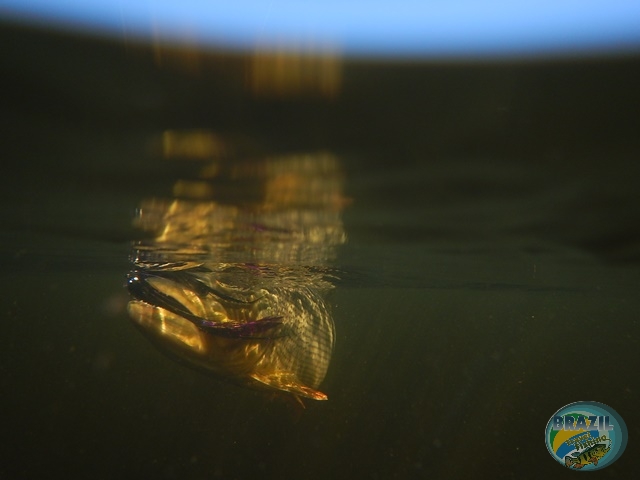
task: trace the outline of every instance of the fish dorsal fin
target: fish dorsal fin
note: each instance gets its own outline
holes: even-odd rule
[[[278,373],[266,374],[261,374],[255,373],[251,374],[251,378],[261,383],[270,387],[304,397],[316,400],[327,400],[328,398],[326,394],[307,386],[301,383],[293,373],[285,372],[276,372]]]

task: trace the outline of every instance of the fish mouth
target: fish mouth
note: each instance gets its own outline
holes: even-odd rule
[[[237,298],[204,283],[188,270],[135,269],[127,275],[127,288],[134,300],[157,310],[168,312],[174,317],[186,320],[202,332],[218,336],[232,338],[274,338],[280,336],[278,327],[282,324],[283,316],[268,316],[252,319],[248,313],[260,298],[245,300]],[[238,312],[244,312],[240,320],[229,318],[228,309]]]
[[[146,271],[139,269],[129,273],[127,277],[127,289],[132,297],[153,307],[161,308],[186,319],[195,324],[207,319],[193,312],[195,300],[200,297],[187,286],[184,275],[177,272]],[[189,291],[193,293],[190,296]],[[188,304],[185,300],[189,300]],[[191,309],[186,305],[190,305]]]

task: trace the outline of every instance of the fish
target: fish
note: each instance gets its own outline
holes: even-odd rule
[[[187,365],[246,386],[315,400],[327,400],[327,395],[317,389],[327,372],[335,342],[335,327],[329,311],[321,295],[312,288],[299,285],[293,287],[266,282],[255,281],[256,273],[252,265],[234,265],[230,273],[202,265],[184,264],[150,264],[138,263],[127,277],[127,288],[132,298],[128,305],[128,311],[135,325],[159,348],[170,356]],[[244,288],[230,285],[220,279],[228,280],[230,275],[234,280],[234,285],[247,283],[246,278],[252,278],[254,285]]]
[[[325,294],[334,289],[332,267],[338,245],[345,244],[347,237],[341,220],[343,175],[339,160],[328,152],[247,160],[214,161],[192,191],[188,186],[194,183],[178,181],[174,187],[175,198],[145,198],[135,214],[134,225],[145,233],[133,243],[132,264],[125,283],[131,297],[127,310],[135,326],[163,352],[184,364],[234,383],[268,392],[270,396],[283,397],[304,406],[302,399],[327,400],[327,395],[319,389],[329,367],[335,343],[335,327]]]
[[[575,456],[569,455],[565,456],[565,466],[568,468],[580,469],[587,465],[592,464],[597,466],[599,461],[606,453],[610,451],[610,445],[608,448],[606,444],[599,443],[599,444],[594,445]]]

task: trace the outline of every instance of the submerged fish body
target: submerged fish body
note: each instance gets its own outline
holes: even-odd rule
[[[144,334],[166,353],[189,365],[250,386],[273,389],[312,399],[322,400],[328,397],[317,389],[327,371],[334,344],[334,326],[333,321],[321,296],[311,288],[299,285],[294,288],[275,285],[261,285],[245,289],[230,289],[217,280],[214,272],[200,266],[194,269],[170,270],[140,266],[129,275],[128,288],[133,298],[128,307],[131,318]],[[255,276],[254,272],[247,268],[246,275]]]
[[[148,237],[134,245],[133,268],[128,277],[127,286],[132,298],[128,306],[129,314],[139,329],[162,350],[183,363],[248,386],[319,400],[328,398],[318,389],[328,369],[335,340],[334,323],[322,295],[333,288],[330,265],[335,256],[335,247],[347,241],[341,220],[343,175],[336,157],[324,154],[266,158],[262,160],[213,163],[194,191],[187,188],[192,182],[176,184],[180,198],[151,198],[143,201],[137,213],[136,226],[147,232]],[[209,183],[214,174],[215,186]]]

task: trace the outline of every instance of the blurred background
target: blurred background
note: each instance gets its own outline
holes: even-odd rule
[[[637,361],[640,264],[640,208],[638,204],[640,83],[640,5],[636,2],[420,2],[232,2],[57,2],[0,0],[0,83],[4,92],[0,134],[4,166],[0,178],[0,252],[3,328],[0,352],[0,404],[4,413],[1,478],[149,476],[156,478],[474,478],[557,478],[569,474],[550,457],[542,438],[546,423],[556,410],[579,399],[607,403],[625,418],[631,436],[627,452],[605,471],[608,476],[628,478],[633,470],[634,440],[639,433]],[[288,405],[185,368],[154,349],[128,321],[124,283],[134,243],[151,238],[135,225],[147,202],[213,202],[235,208],[284,200],[300,185],[289,175],[239,184],[234,172],[289,158],[303,159],[308,189],[338,176],[341,192],[322,198],[344,235],[322,267],[333,287],[327,297],[336,327],[336,346],[322,390],[330,400],[311,403],[299,418]],[[321,167],[331,158],[331,178]]]

